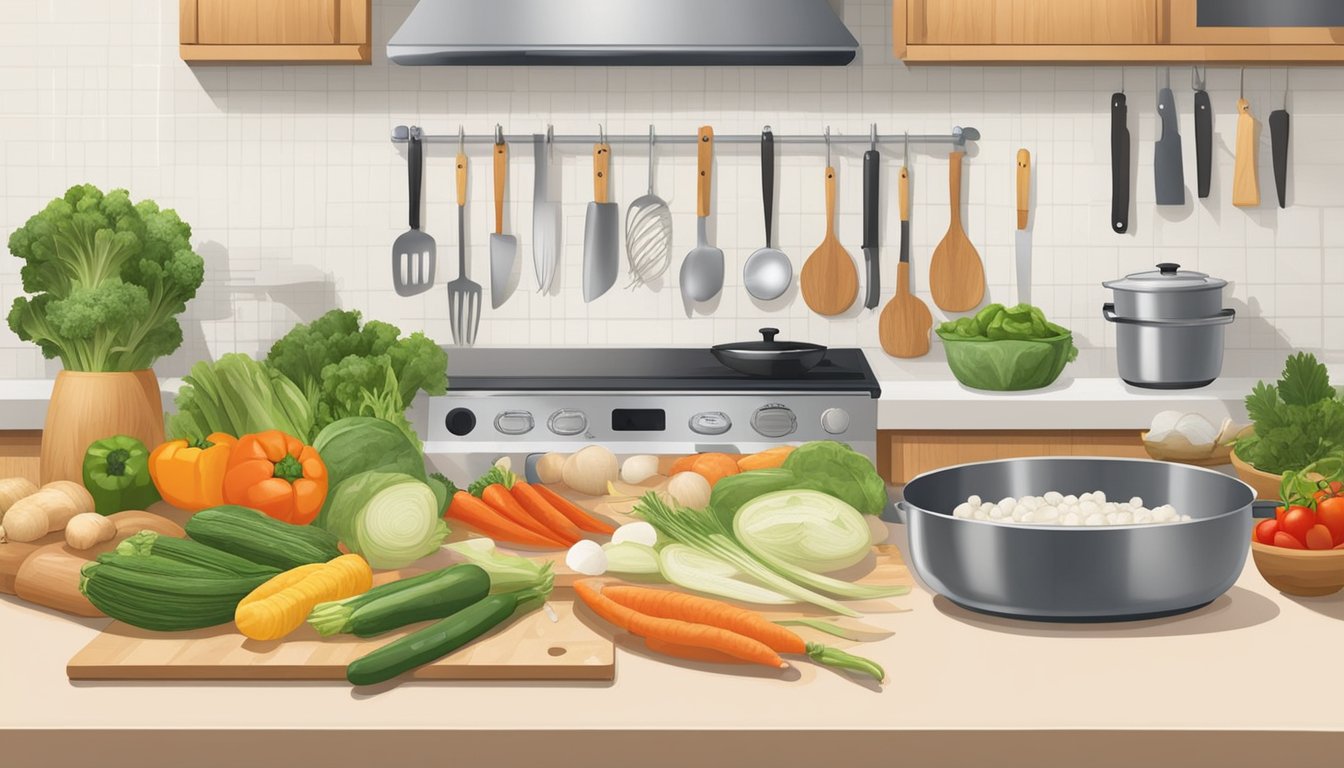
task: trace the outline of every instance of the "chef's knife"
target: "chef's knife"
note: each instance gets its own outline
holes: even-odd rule
[[[1203,79],[1195,75],[1195,138],[1196,144],[1198,197],[1202,199],[1208,198],[1210,193],[1213,148],[1212,147],[1212,113],[1210,96],[1205,89]]]
[[[1271,138],[1273,165],[1277,195],[1280,208],[1286,208],[1286,190],[1288,170],[1288,157],[1290,134],[1290,116],[1285,105],[1284,109],[1276,110],[1271,113],[1268,119],[1271,132]]]
[[[1179,206],[1185,204],[1185,196],[1181,139],[1178,131],[1176,109],[1175,103],[1168,76],[1168,83],[1158,92],[1158,113],[1162,127],[1161,138],[1156,142],[1154,161],[1156,204],[1160,205]]]
[[[880,294],[879,227],[879,193],[880,153],[873,148],[864,153],[863,189],[864,223],[863,250],[867,274],[866,296],[864,306],[869,309],[876,308],[879,302]]]
[[[1116,234],[1123,234],[1127,232],[1129,220],[1130,194],[1130,136],[1127,125],[1127,109],[1125,93],[1113,93],[1111,106],[1112,111],[1111,146],[1113,184],[1111,225]]]
[[[1031,231],[1028,226],[1030,214],[1030,166],[1031,160],[1029,151],[1024,148],[1018,150],[1016,179],[1017,185],[1017,228],[1015,233],[1017,278],[1017,296],[1019,304],[1031,304]]]

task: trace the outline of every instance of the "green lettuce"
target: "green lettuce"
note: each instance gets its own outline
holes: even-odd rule
[[[1309,353],[1299,353],[1287,358],[1281,377],[1275,385],[1259,381],[1245,401],[1247,411],[1254,424],[1254,434],[1238,440],[1234,443],[1236,455],[1257,469],[1272,474],[1297,471],[1327,457],[1344,453],[1344,402],[1330,383],[1327,368]]]

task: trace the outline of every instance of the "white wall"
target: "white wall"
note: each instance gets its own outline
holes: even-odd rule
[[[1138,171],[1131,232],[1123,237],[1110,232],[1109,97],[1122,80],[1115,67],[912,67],[892,62],[887,0],[841,0],[844,18],[864,46],[859,61],[847,68],[407,68],[387,65],[383,45],[409,11],[411,0],[375,0],[375,63],[368,67],[188,67],[177,58],[177,0],[6,0],[0,22],[0,230],[10,231],[72,183],[120,186],[174,208],[191,224],[209,267],[207,283],[184,317],[187,344],[157,369],[170,376],[200,357],[232,351],[262,352],[294,323],[341,305],[451,342],[443,283],[457,275],[451,144],[432,148],[427,173],[427,230],[439,240],[441,286],[421,297],[402,300],[391,289],[389,245],[406,226],[404,150],[387,141],[392,125],[418,124],[435,133],[490,132],[498,121],[510,132],[594,133],[599,121],[611,132],[692,133],[705,122],[721,133],[758,133],[767,122],[778,133],[866,133],[872,121],[884,132],[946,132],[955,124],[976,126],[984,135],[969,157],[967,228],[986,262],[991,299],[1013,301],[1014,158],[1017,147],[1031,148],[1037,173],[1034,298],[1053,319],[1074,329],[1082,347],[1107,347],[1114,337],[1100,317],[1101,281],[1170,259],[1232,280],[1228,301],[1242,316],[1228,335],[1231,348],[1269,350],[1296,347],[1344,351],[1344,186],[1338,183],[1344,159],[1336,125],[1344,118],[1343,69],[1292,70],[1293,151],[1288,210],[1275,208],[1266,129],[1261,141],[1262,208],[1238,210],[1230,202],[1238,74],[1234,68],[1210,71],[1217,147],[1213,197],[1196,201],[1189,68],[1173,70],[1191,200],[1180,210],[1153,207],[1154,73],[1150,67],[1125,70]],[[703,345],[748,337],[762,324],[778,325],[787,337],[838,345],[878,346],[875,312],[828,320],[810,314],[800,296],[758,307],[741,288],[740,266],[763,239],[757,149],[720,147],[715,177],[716,240],[728,256],[728,285],[713,311],[687,319],[672,279],[659,292],[614,290],[590,306],[581,301],[582,222],[591,191],[590,148],[573,146],[562,152],[566,249],[555,295],[535,294],[530,251],[531,147],[514,145],[506,226],[520,236],[521,289],[496,313],[485,307],[481,345]],[[798,268],[824,235],[822,148],[784,146],[776,241]],[[948,222],[946,148],[913,148],[913,255],[917,287],[926,296],[928,259]],[[657,188],[675,207],[674,275],[695,239],[694,150],[685,146],[660,152]],[[488,236],[493,224],[488,147],[473,148],[468,233],[471,276],[488,286]],[[861,146],[838,148],[841,242],[861,261]],[[884,145],[884,282],[893,289],[898,231],[894,182],[902,148]],[[6,330],[0,330],[0,377],[47,376],[57,368]],[[615,198],[627,203],[645,190],[644,149],[616,147]],[[1255,69],[1246,73],[1246,93],[1262,122],[1281,99],[1285,70]],[[17,259],[0,257],[0,305],[6,308],[20,290]]]

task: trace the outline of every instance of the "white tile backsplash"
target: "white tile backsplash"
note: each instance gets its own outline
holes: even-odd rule
[[[287,66],[188,67],[177,57],[177,0],[6,0],[0,26],[0,229],[7,233],[72,184],[90,182],[174,207],[189,222],[208,265],[207,283],[184,317],[185,347],[157,366],[164,375],[179,374],[194,360],[233,351],[261,353],[293,324],[339,305],[450,342],[443,285],[458,274],[452,144],[435,144],[428,153],[425,227],[439,242],[439,286],[422,297],[399,298],[391,287],[389,245],[406,227],[405,150],[387,141],[392,125],[418,124],[435,133],[489,133],[498,122],[510,133],[594,133],[601,122],[610,133],[691,133],[707,122],[719,133],[806,133],[865,134],[874,121],[882,133],[941,133],[963,124],[983,131],[967,157],[965,227],[985,260],[991,300],[1014,301],[1015,153],[1029,147],[1034,162],[1034,301],[1089,346],[1111,346],[1115,336],[1099,316],[1104,280],[1169,259],[1229,279],[1227,302],[1242,316],[1228,333],[1228,347],[1283,350],[1295,346],[1344,355],[1341,314],[1332,298],[1344,290],[1344,149],[1334,141],[1344,108],[1340,69],[1292,69],[1293,152],[1287,211],[1276,208],[1266,126],[1261,125],[1261,209],[1239,210],[1230,204],[1238,73],[1217,67],[1207,75],[1216,113],[1214,189],[1209,200],[1196,200],[1191,92],[1184,66],[1171,71],[1181,120],[1189,201],[1182,208],[1154,208],[1152,161],[1156,133],[1154,69],[1124,69],[1136,170],[1130,233],[1119,237],[1110,231],[1109,96],[1123,80],[1117,67],[907,67],[891,59],[888,0],[844,0],[842,14],[864,47],[850,68],[411,68],[388,65],[382,46],[408,13],[413,0],[374,0],[375,63],[368,67]],[[690,146],[658,148],[655,187],[673,206],[675,237],[671,270],[655,290],[624,291],[625,280],[593,304],[583,304],[581,263],[585,207],[592,193],[589,147],[562,147],[556,164],[564,194],[564,253],[552,295],[535,293],[531,251],[532,147],[512,145],[505,226],[519,238],[519,288],[499,311],[484,310],[481,345],[582,345],[709,344],[748,337],[759,325],[778,325],[789,338],[877,347],[876,313],[859,310],[831,320],[810,314],[795,287],[784,299],[760,305],[742,289],[741,266],[763,240],[757,148],[719,145],[715,170],[713,232],[729,264],[722,298],[686,316],[675,282],[682,258],[695,242],[695,159]],[[824,234],[822,146],[781,145],[774,242],[800,267]],[[948,226],[946,146],[911,146],[913,284],[928,301],[928,258]],[[493,229],[490,150],[473,146],[467,232],[470,275],[488,288],[488,233]],[[861,266],[861,145],[837,145],[840,239]],[[883,144],[883,301],[894,288],[899,230],[895,179],[903,147]],[[613,163],[613,198],[626,205],[648,187],[645,147],[618,144]],[[49,375],[57,369],[32,347],[0,328],[0,378]],[[1248,69],[1245,92],[1261,122],[1281,103],[1285,69]],[[0,256],[0,309],[20,293],[18,260]]]

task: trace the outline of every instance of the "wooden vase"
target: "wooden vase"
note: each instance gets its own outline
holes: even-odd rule
[[[164,413],[158,380],[153,371],[147,369],[133,372],[81,372],[63,371],[58,373],[48,407],[41,444],[40,481],[44,483],[60,480],[81,481],[84,455],[92,442],[115,435],[125,435],[137,438],[151,450],[164,441]]]

